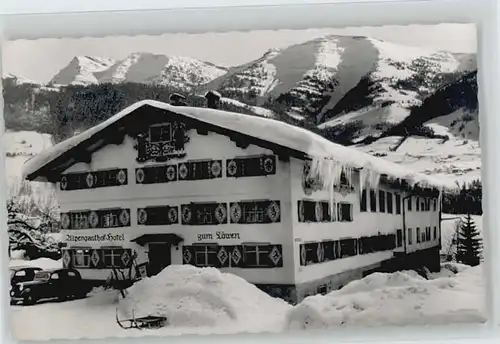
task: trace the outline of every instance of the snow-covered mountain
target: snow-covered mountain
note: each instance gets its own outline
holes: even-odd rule
[[[74,84],[119,83],[126,82],[162,85],[171,85],[175,87],[188,89],[194,86],[206,83],[226,73],[226,70],[213,64],[186,57],[167,56],[148,53],[133,53],[124,59],[117,61],[110,59],[85,56],[76,57],[52,79],[51,84],[60,84],[65,85]]]
[[[241,65],[228,68],[186,57],[175,57],[145,53],[135,53],[122,60],[91,57],[76,57],[52,79],[52,84],[74,84],[86,85],[100,83],[144,83],[153,88],[157,85],[170,87],[170,91],[184,90],[192,102],[194,92],[202,101],[193,106],[205,106],[201,95],[208,90],[215,90],[222,94],[223,109],[303,123],[308,128],[314,127],[327,138],[346,145],[355,145],[360,149],[409,166],[422,172],[435,173],[452,178],[468,179],[480,177],[480,160],[476,65],[476,54],[460,54],[401,45],[367,37],[331,35],[280,49],[270,49],[260,58]],[[21,99],[18,111],[10,110],[14,119],[25,110],[25,96],[16,96],[5,99]],[[135,91],[129,93],[130,101],[134,101]],[[16,95],[17,89],[10,87],[9,91]]]
[[[15,75],[11,73],[7,73],[2,76],[3,81],[6,82],[12,83],[12,84],[17,86],[24,85],[28,85],[39,86],[42,84],[26,78],[25,78],[21,76]]]
[[[369,123],[390,122],[399,122],[409,114],[409,108],[420,104],[422,100],[443,84],[453,80],[464,71],[476,69],[475,56],[466,54],[455,54],[416,47],[404,46],[366,37],[327,36],[279,50],[275,49],[269,51],[259,59],[246,64],[228,69],[228,73],[206,85],[206,89],[216,89],[225,96],[255,101],[257,105],[262,105],[271,97],[289,105],[288,110],[296,115],[305,115],[312,118],[318,123],[349,113],[353,120],[360,119]]]
[[[51,85],[85,85],[99,83],[94,73],[101,72],[111,67],[116,62],[113,60],[108,58],[104,58],[88,56],[77,56],[72,59],[69,64],[62,69],[53,77],[49,83]]]

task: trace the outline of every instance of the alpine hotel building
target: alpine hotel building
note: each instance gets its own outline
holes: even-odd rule
[[[344,173],[335,186],[332,205],[330,191],[320,187],[317,180],[309,176],[311,161],[306,151],[278,143],[282,131],[306,131],[274,120],[204,108],[177,106],[151,101],[142,101],[131,106],[99,125],[54,146],[28,161],[24,167],[25,179],[55,183],[61,212],[61,225],[64,238],[63,265],[78,269],[84,279],[102,284],[110,275],[112,267],[124,270],[137,263],[136,274],[153,276],[170,264],[189,264],[200,267],[213,267],[238,275],[272,295],[296,302],[311,294],[327,293],[373,271],[426,266],[432,270],[439,269],[440,229],[440,207],[438,187],[411,186],[402,179],[381,178],[376,189],[360,188],[360,169],[354,169],[350,179]],[[352,149],[328,142],[332,151],[361,153]],[[295,140],[326,140],[312,133]],[[398,165],[385,161],[388,173]],[[278,125],[282,128],[279,132],[268,129]]]

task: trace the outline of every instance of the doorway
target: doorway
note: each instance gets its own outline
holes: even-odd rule
[[[148,257],[149,261],[148,274],[150,276],[156,275],[163,270],[167,266],[171,265],[171,245],[168,243],[149,243]]]

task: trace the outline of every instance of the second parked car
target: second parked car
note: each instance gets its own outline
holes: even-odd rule
[[[10,272],[10,274],[11,287],[15,286],[18,283],[29,281],[31,281],[34,279],[36,272],[41,271],[42,271],[42,269],[38,267],[24,266],[18,266],[9,268]]]

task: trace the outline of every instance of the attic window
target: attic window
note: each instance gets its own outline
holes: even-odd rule
[[[170,123],[166,123],[168,124],[155,125],[150,127],[149,132],[149,136],[150,142],[170,142],[172,139],[172,127]]]
[[[340,177],[340,186],[348,186],[349,184],[347,177],[345,173],[345,172],[342,171]]]

